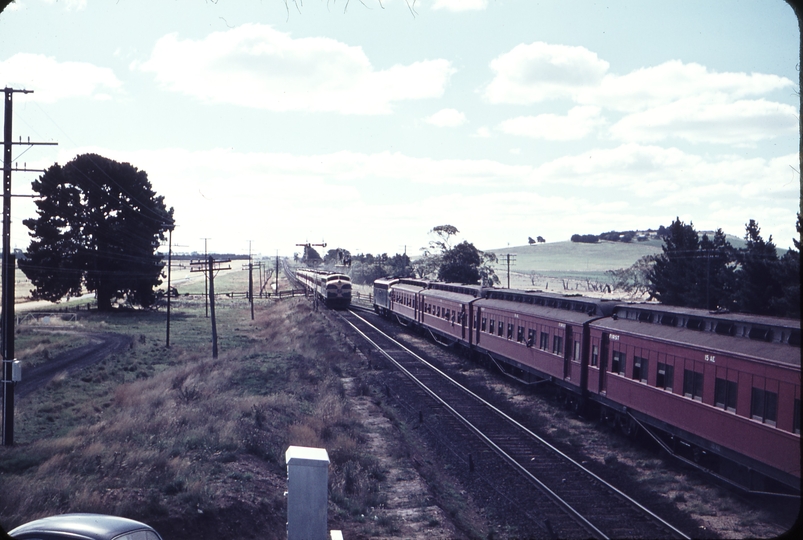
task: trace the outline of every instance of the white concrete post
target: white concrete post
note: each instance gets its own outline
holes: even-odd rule
[[[288,474],[287,513],[287,540],[327,540],[328,472],[329,458],[325,449],[294,446],[290,446],[286,452],[286,459]]]

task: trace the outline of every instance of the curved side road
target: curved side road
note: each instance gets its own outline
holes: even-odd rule
[[[17,383],[15,390],[15,396],[19,399],[44,386],[58,374],[65,372],[69,375],[81,370],[85,367],[99,362],[111,354],[129,347],[132,340],[130,336],[114,333],[74,332],[88,338],[90,343],[59,355],[47,362],[29,369],[23,369],[23,380]]]

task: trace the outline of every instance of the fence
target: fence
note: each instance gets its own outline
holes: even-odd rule
[[[52,320],[56,319],[62,322],[77,322],[77,317],[76,313],[62,312],[47,313],[41,312],[31,312],[16,317],[16,325],[26,324],[51,324]]]

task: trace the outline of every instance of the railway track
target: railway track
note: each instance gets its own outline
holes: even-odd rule
[[[534,538],[688,538],[685,534],[597,476],[503,412],[458,383],[446,374],[382,331],[353,310],[339,314],[371,347],[373,356],[379,354],[407,376],[395,387],[386,389],[408,413],[411,420],[427,428],[464,468],[460,475],[467,483],[485,483],[491,490],[491,501],[507,516],[519,516],[510,526]]]

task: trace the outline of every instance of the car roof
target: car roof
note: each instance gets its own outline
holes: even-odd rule
[[[150,526],[137,521],[121,517],[99,514],[67,514],[52,516],[36,520],[22,525],[9,532],[9,536],[16,537],[23,535],[37,534],[70,533],[64,538],[70,538],[96,540],[110,540],[120,535],[137,531],[147,531],[157,534]]]

